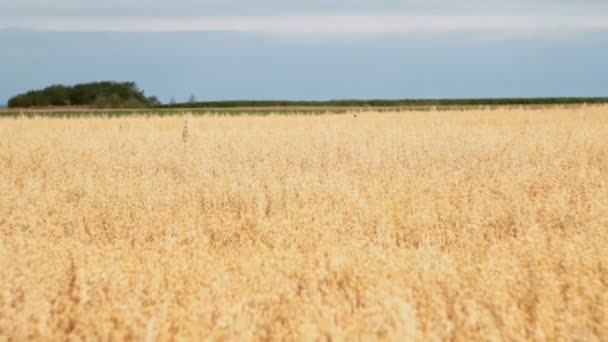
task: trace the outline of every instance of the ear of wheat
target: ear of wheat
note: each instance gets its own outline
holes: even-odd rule
[[[188,128],[188,121],[186,120],[184,124],[183,130],[182,133],[182,138],[184,143],[186,143],[188,140],[189,135]]]

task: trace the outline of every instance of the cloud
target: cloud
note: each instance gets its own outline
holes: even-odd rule
[[[256,0],[173,0],[170,4],[164,0],[113,0],[95,1],[73,0],[0,0],[0,28],[14,28],[57,31],[142,32],[183,32],[216,31],[254,32],[294,35],[354,34],[367,33],[374,34],[389,33],[430,32],[457,30],[493,30],[505,32],[532,32],[586,29],[604,29],[608,27],[608,4],[603,0],[568,1],[564,0],[380,0]]]
[[[105,0],[101,1],[81,0],[0,0],[0,18],[42,16],[57,17],[92,16],[113,17],[117,16],[136,17],[181,16],[251,16],[274,15],[347,15],[393,14],[412,15],[429,14],[438,15],[457,14],[480,15],[515,14],[539,14],[606,13],[608,6],[604,0],[461,0],[457,1],[451,0],[305,0],[173,0],[169,2],[165,0]]]
[[[0,28],[12,28],[57,31],[129,32],[185,32],[222,31],[317,35],[322,34],[347,34],[368,33],[372,34],[426,32],[440,32],[456,30],[497,30],[523,32],[533,32],[563,30],[596,29],[608,29],[608,15],[567,16],[563,15],[447,15],[344,15],[340,16],[302,15],[290,15],[288,16],[231,16],[209,17],[27,17],[5,18],[0,23]]]

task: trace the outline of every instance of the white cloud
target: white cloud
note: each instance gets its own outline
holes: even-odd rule
[[[253,0],[105,0],[0,0],[0,17],[33,16],[132,16],[142,17],[167,16],[216,16],[239,15],[243,16],[258,15],[308,15],[381,14],[466,14],[472,15],[513,14],[540,14],[605,13],[608,7],[605,0],[433,0]]]
[[[27,17],[3,18],[0,22],[0,28],[14,28],[57,31],[137,32],[174,32],[221,31],[256,32],[288,34],[314,34],[403,33],[427,31],[482,30],[535,31],[581,29],[608,29],[608,14],[604,15],[581,15],[577,16],[555,15],[482,15],[356,15],[334,16],[305,15],[297,16],[270,16],[196,17],[155,18],[143,17]]]

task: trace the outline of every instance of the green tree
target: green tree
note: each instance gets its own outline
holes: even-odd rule
[[[148,96],[146,103],[151,106],[155,106],[160,105],[162,104],[158,97],[154,96],[150,96],[149,98]]]
[[[139,108],[144,107],[144,103],[134,97],[130,97],[127,101],[123,102],[123,103],[122,107],[127,108]]]
[[[70,104],[69,88],[62,85],[54,85],[45,89],[44,93],[49,99],[51,105],[56,106],[64,106]]]
[[[17,95],[9,100],[8,104],[10,108],[19,107],[46,106],[63,106],[70,105],[104,107],[128,107],[151,106],[161,104],[156,97],[146,97],[135,82],[115,82],[105,81],[79,84],[73,86],[53,85],[41,90],[36,90]]]
[[[120,95],[115,93],[113,94],[111,94],[108,98],[108,104],[110,108],[118,108],[122,107],[124,102]]]
[[[108,100],[106,96],[100,95],[95,100],[92,105],[96,108],[107,108],[108,106]]]

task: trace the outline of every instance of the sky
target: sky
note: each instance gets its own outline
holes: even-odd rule
[[[172,0],[116,0],[94,1],[70,0],[0,0],[0,105],[16,94],[54,84],[70,84],[101,80],[134,81],[149,95],[157,95],[163,102],[173,98],[183,102],[192,95],[201,100],[259,99],[418,98],[578,96],[608,96],[608,5],[605,1],[491,0],[458,1],[326,0],[291,1],[283,0]]]

